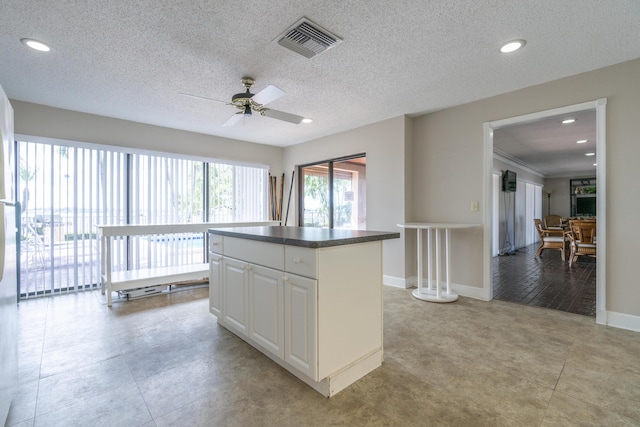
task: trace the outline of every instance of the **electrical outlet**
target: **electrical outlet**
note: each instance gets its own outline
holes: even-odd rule
[[[475,212],[479,211],[479,202],[477,201],[473,201],[471,204],[471,211]]]

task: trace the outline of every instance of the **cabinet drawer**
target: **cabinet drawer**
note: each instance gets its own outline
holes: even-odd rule
[[[223,236],[209,233],[209,248],[210,252],[215,253],[222,254],[223,252]]]
[[[313,249],[294,246],[285,246],[285,271],[307,277],[312,278],[317,278],[316,260],[317,250]]]
[[[284,250],[283,245],[258,241],[247,239],[228,237],[224,237],[223,243],[224,255],[230,257],[282,271],[284,266]]]

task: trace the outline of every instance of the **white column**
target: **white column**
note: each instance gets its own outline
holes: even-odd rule
[[[435,282],[436,290],[436,296],[439,300],[441,297],[441,281],[440,262],[441,264],[440,255],[441,248],[440,241],[440,229],[436,228],[435,231],[435,259],[436,267],[435,265],[436,275],[436,284]]]
[[[431,229],[428,228],[426,229],[428,238],[427,241],[427,278],[428,290],[431,291],[433,283],[432,282],[432,261],[431,263],[432,255],[432,244],[431,233],[432,235]]]
[[[445,228],[446,236],[445,248],[446,252],[445,255],[446,271],[446,293],[451,294],[450,268],[450,228]]]
[[[417,275],[418,293],[422,293],[423,286],[422,265],[422,229],[417,228],[417,233]],[[428,286],[430,284],[427,282]]]

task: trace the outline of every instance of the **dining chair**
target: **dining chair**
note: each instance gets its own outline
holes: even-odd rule
[[[569,220],[569,226],[570,230],[567,234],[570,244],[571,249],[569,261],[569,266],[571,267],[578,257],[586,255],[586,256],[595,257],[597,256],[597,245],[596,224],[596,220]]]
[[[562,229],[562,217],[559,215],[552,214],[554,215],[549,215],[545,216],[544,220],[545,228],[548,229]]]
[[[535,227],[540,237],[541,243],[534,255],[534,257],[542,256],[542,252],[546,249],[553,249],[560,250],[562,261],[565,261],[565,248],[566,246],[564,232],[561,230],[548,230],[543,228],[541,219],[534,219]]]

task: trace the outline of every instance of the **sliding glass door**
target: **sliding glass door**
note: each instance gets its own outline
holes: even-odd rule
[[[16,162],[19,166],[16,200],[22,204],[20,247],[20,292],[22,298],[91,289],[100,283],[99,250],[95,226],[101,225],[255,221],[267,219],[267,167],[238,165],[136,152],[131,153],[92,146],[70,146],[38,142],[18,141],[16,149]],[[205,261],[206,251],[204,235],[200,233],[170,240],[164,237],[141,236],[121,239],[113,247],[112,262],[122,269],[164,266]]]
[[[329,193],[329,168],[330,164],[328,162],[300,168],[299,176],[302,177],[301,186],[301,201],[300,205],[301,215],[300,225],[305,226],[312,227],[331,228],[329,211],[331,211]]]
[[[342,229],[366,229],[366,158],[364,154],[352,156],[320,162],[299,167],[299,222],[301,226]]]

